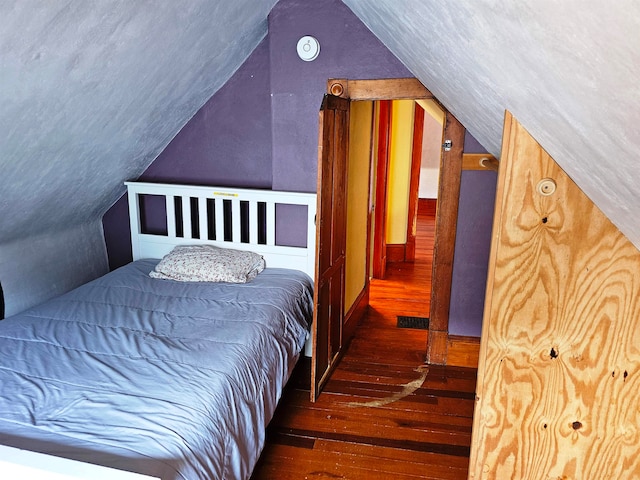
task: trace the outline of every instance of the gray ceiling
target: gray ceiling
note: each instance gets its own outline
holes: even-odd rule
[[[123,192],[122,181],[137,177],[206,101],[243,62],[267,32],[267,15],[277,0],[238,0],[230,1],[190,0],[153,1],[147,0],[9,0],[0,2],[0,187],[0,244],[45,231],[98,219]]]
[[[376,35],[459,119],[478,140],[495,154],[499,154],[504,110],[509,109],[515,116],[635,245],[640,247],[640,217],[635,209],[640,205],[640,64],[640,3],[632,0],[605,2],[598,0],[524,0],[512,1],[480,0],[430,1],[418,0],[343,0]]]
[[[122,192],[122,182],[140,174],[195,112],[232,74],[266,34],[268,13],[277,0],[104,1],[100,0],[8,0],[0,3],[0,132],[0,244],[40,231],[99,218]],[[343,0],[382,41],[492,153],[499,154],[504,109],[510,109],[547,150],[636,245],[640,245],[640,221],[634,207],[640,204],[640,160],[640,3],[630,0],[607,2],[591,0],[450,1],[420,0]]]

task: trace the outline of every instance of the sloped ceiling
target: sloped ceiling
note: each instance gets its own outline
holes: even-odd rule
[[[122,182],[138,176],[196,111],[233,73],[267,33],[267,15],[277,0],[239,0],[229,1],[191,0],[147,1],[59,0],[42,2],[35,0],[9,0],[0,2],[0,245],[43,232],[69,228],[101,217],[107,209],[123,192]]]
[[[0,173],[0,245],[45,230],[55,230],[99,218],[122,192],[122,181],[137,177],[205,101],[227,80],[266,34],[268,14],[277,0],[202,0],[144,1],[60,0],[44,2],[33,0],[8,0],[0,3]],[[640,3],[628,0],[613,3],[590,0],[496,2],[489,0],[420,1],[374,0],[343,0],[373,32],[462,121],[472,134],[495,154],[499,154],[504,110],[509,109],[573,178],[636,245],[640,245],[640,222],[634,208],[640,204],[640,160]]]
[[[509,109],[561,166],[636,246],[640,246],[640,217],[637,212],[640,201],[640,66],[640,3],[628,0],[613,3],[594,0],[523,0],[519,1],[465,0],[446,1],[343,0],[390,50],[406,65],[491,153],[499,155],[504,111]]]

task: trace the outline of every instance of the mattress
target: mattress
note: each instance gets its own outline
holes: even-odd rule
[[[267,268],[251,282],[243,284],[183,282],[153,279],[147,275],[158,261],[140,260],[121,268],[60,297],[0,322],[0,443],[154,476],[164,479],[248,479],[264,444],[265,427],[273,414],[283,388],[302,349],[312,318],[312,283],[307,274],[292,270]]]

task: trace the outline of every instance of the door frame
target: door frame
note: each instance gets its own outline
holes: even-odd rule
[[[422,159],[422,152],[424,132],[424,120],[426,112],[417,102],[414,102],[414,119],[413,128],[412,151],[408,205],[408,211],[405,256],[405,262],[415,262],[416,237],[417,220],[419,197],[419,190],[420,174]]]
[[[427,363],[445,365],[447,358],[448,343],[449,309],[451,294],[452,276],[460,187],[465,128],[461,124],[417,78],[399,78],[395,79],[361,80],[329,79],[327,83],[327,92],[331,94],[352,100],[432,99],[437,102],[445,113],[444,139],[452,141],[452,149],[443,151],[441,156],[436,217],[436,226],[433,259],[433,277],[431,291],[431,307],[426,358]]]

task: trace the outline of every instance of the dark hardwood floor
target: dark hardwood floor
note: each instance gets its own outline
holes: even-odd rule
[[[427,338],[426,330],[397,327],[397,315],[428,316],[434,217],[432,210],[421,208],[418,223],[415,264],[389,264],[387,280],[371,282],[370,308],[339,365],[316,403],[309,402],[309,361],[301,361],[286,389],[275,416],[267,430],[267,444],[251,480],[278,479],[344,479],[348,480],[381,479],[467,479],[476,372],[473,368],[430,366],[424,364]]]

